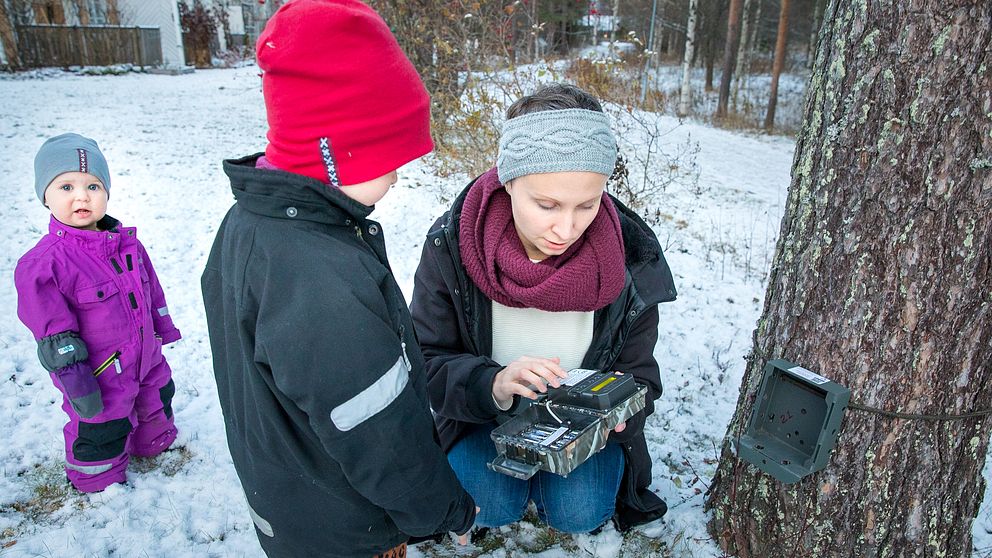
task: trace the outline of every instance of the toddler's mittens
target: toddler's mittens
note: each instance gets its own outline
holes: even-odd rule
[[[42,338],[38,343],[38,355],[42,365],[54,375],[63,392],[69,399],[74,410],[83,418],[91,418],[103,411],[103,405],[100,387],[91,367],[86,362],[88,351],[85,343],[75,331],[67,331]]]
[[[83,418],[91,418],[103,411],[102,395],[100,387],[91,367],[84,363],[76,363],[55,371],[54,373],[74,410]]]

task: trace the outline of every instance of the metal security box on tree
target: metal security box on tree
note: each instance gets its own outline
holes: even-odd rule
[[[808,475],[825,468],[836,442],[844,412],[852,394],[848,388],[786,360],[777,359],[767,362],[747,429],[737,443],[738,456],[781,482],[793,483]]]

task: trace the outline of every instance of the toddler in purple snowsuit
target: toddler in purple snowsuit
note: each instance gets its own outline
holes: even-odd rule
[[[109,168],[95,141],[76,134],[64,134],[45,141],[35,158],[35,188],[40,199],[52,212],[48,233],[18,261],[15,272],[19,317],[38,341],[38,356],[64,397],[62,407],[70,419],[64,428],[67,477],[81,492],[94,492],[125,480],[129,456],[153,456],[167,449],[177,437],[171,405],[175,390],[170,368],[160,349],[181,338],[169,315],[161,286],[134,227],[125,227],[105,213],[110,189]]]

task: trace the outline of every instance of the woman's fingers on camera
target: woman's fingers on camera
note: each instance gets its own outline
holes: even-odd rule
[[[525,385],[529,386],[533,386],[539,391],[543,393],[547,391],[546,385],[548,382],[545,376],[533,370],[521,370],[520,378]]]
[[[533,400],[537,399],[537,394],[533,390],[528,387],[521,384],[515,384],[512,390],[515,393],[523,397]]]
[[[541,358],[522,356],[513,362],[499,373],[499,381],[508,384],[499,388],[501,392],[518,394],[529,399],[536,399],[535,389],[542,393],[547,392],[547,386],[560,387],[560,379],[567,377],[568,373],[560,367],[558,358]]]
[[[567,372],[562,369],[558,363],[558,358],[552,359],[539,359],[533,363],[532,369],[539,374],[545,379],[545,383],[550,383],[555,387],[559,387],[559,379],[567,377]]]

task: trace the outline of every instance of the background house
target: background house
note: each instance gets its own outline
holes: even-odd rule
[[[176,0],[117,0],[123,24],[127,25],[157,27],[160,31],[160,39],[162,51],[162,65],[166,67],[182,67],[187,64],[184,55],[182,35],[177,4]],[[104,4],[107,0],[96,0]]]
[[[90,65],[126,62],[142,65],[158,65],[168,68],[180,68],[194,62],[190,49],[190,32],[184,33],[179,0],[0,0],[0,65],[12,67]],[[268,19],[284,2],[271,0],[185,0],[186,7],[202,6],[216,24],[216,31],[207,42],[197,37],[199,43],[209,43],[209,55],[198,56],[198,65],[210,64],[211,57],[222,51],[251,48]],[[119,51],[93,58],[92,48],[79,46],[85,41],[102,43],[104,51]],[[143,42],[138,54],[120,54],[128,49],[114,48],[114,43]],[[142,28],[140,42],[133,39],[139,32],[121,32],[120,28]],[[149,45],[162,52],[149,58]],[[157,37],[146,29],[157,28]],[[88,58],[81,58],[80,51],[87,51]],[[129,56],[135,59],[120,59]]]

